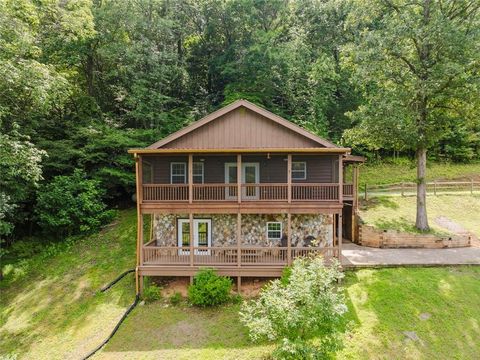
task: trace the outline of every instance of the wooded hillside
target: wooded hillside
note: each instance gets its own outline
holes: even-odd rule
[[[222,106],[240,98],[254,102],[319,135],[353,148],[354,153],[376,158],[400,154],[411,157],[424,150],[428,159],[466,162],[478,159],[480,152],[479,40],[480,21],[478,0],[413,1],[309,0],[288,1],[238,0],[194,0],[170,1],[162,0],[86,0],[66,1],[0,0],[0,236],[7,241],[42,230],[57,237],[95,229],[113,215],[107,208],[130,203],[134,187],[133,161],[126,152],[128,148],[145,146]]]

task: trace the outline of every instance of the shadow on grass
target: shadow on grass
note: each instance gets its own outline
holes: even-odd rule
[[[441,358],[475,358],[480,352],[480,345],[477,340],[480,336],[480,305],[478,296],[480,289],[478,279],[480,275],[480,268],[464,266],[447,268],[402,268],[357,270],[348,274],[346,281],[347,294],[349,299],[350,314],[358,316],[352,319],[355,325],[351,337],[343,354],[355,354],[355,358],[365,359],[376,358],[420,359]]]
[[[394,209],[398,209],[399,205],[389,197],[385,196],[377,196],[379,197],[374,197],[370,198],[367,200],[361,200],[360,203],[360,207],[362,211],[364,211],[382,206],[386,208]]]
[[[0,315],[0,353],[21,355],[30,351],[33,345],[37,346],[47,339],[54,339],[66,331],[70,334],[81,334],[85,326],[95,326],[89,318],[101,308],[112,306],[118,310],[127,307],[134,298],[134,281],[132,276],[123,280],[108,294],[98,293],[98,289],[123,271],[133,266],[135,246],[135,212],[125,211],[120,214],[119,224],[100,233],[81,239],[69,249],[47,258],[33,258],[24,275],[5,279],[1,286]],[[80,343],[85,339],[67,339],[72,343],[68,347],[75,347],[76,340]],[[44,358],[62,357],[62,355],[54,356],[44,354]],[[92,339],[95,343],[104,339]]]

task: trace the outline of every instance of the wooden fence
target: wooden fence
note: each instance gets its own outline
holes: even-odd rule
[[[472,179],[467,181],[439,181],[427,182],[427,194],[432,195],[451,193],[459,193],[480,194],[480,181],[476,181]],[[396,195],[407,196],[416,195],[417,188],[417,184],[413,182],[401,182],[401,183],[370,185],[364,184],[361,194],[366,200],[370,197],[386,195]]]

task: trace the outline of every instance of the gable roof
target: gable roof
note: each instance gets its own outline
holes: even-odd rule
[[[289,143],[287,147],[302,148],[334,148],[339,149],[336,145],[309,132],[297,125],[256,105],[245,100],[238,100],[210,114],[186,127],[147,147],[147,149],[176,148],[206,148],[200,144],[195,144],[200,141],[193,141],[201,136],[202,128],[208,128],[207,124],[212,124],[223,121],[233,124],[237,124],[236,128],[230,130],[237,131],[245,130],[244,127],[254,125],[252,122],[262,122],[264,130],[272,135],[262,139],[257,139],[258,146],[252,146],[252,138],[257,134],[242,134],[249,140],[241,144],[237,141],[241,134],[233,134],[233,141],[237,144],[226,144],[232,148],[256,148],[283,147],[276,145],[282,139],[278,139],[276,143],[271,143],[273,138],[283,132],[283,140]],[[249,117],[250,123],[241,124],[236,118],[229,119],[233,112],[238,111],[243,108],[251,112]],[[212,139],[205,138],[203,142],[210,145]],[[207,130],[202,133],[209,133]],[[272,144],[266,144],[267,141]]]

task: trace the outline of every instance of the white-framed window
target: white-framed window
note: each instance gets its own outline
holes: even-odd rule
[[[267,222],[267,236],[268,240],[281,240],[282,236],[282,223],[280,222]]]
[[[193,165],[193,183],[198,183],[203,184],[204,182],[204,163],[202,162],[194,162]]]
[[[293,161],[292,164],[292,180],[306,180],[307,176],[307,169],[306,162],[304,161]]]
[[[185,184],[187,181],[187,167],[185,162],[171,162],[170,167],[170,176],[171,184]]]

